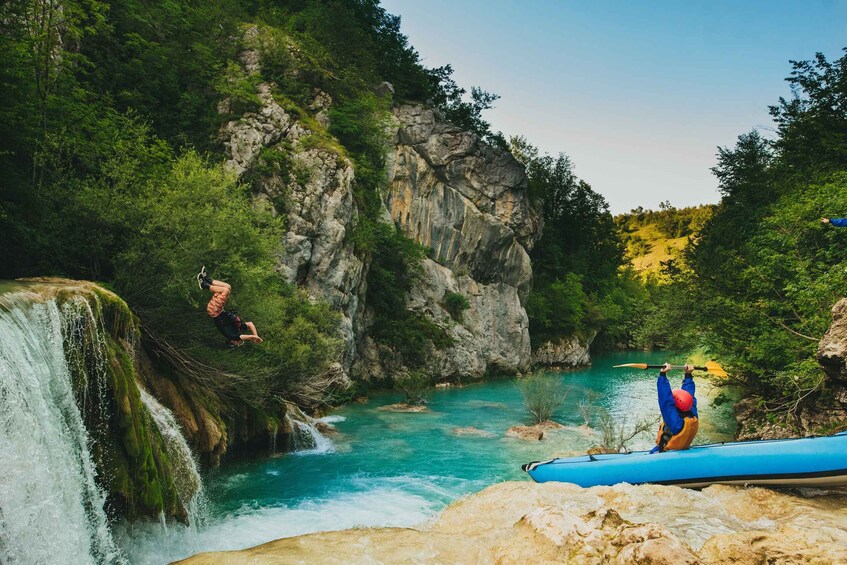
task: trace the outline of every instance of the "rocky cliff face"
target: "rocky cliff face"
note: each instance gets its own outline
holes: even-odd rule
[[[425,275],[409,296],[408,306],[446,329],[456,345],[435,355],[430,368],[439,377],[481,376],[487,373],[512,373],[529,369],[531,359],[527,317],[522,302],[530,288],[532,273],[528,252],[540,234],[540,219],[528,202],[524,170],[508,153],[491,148],[476,137],[445,122],[434,111],[417,105],[396,108],[392,143],[387,149],[388,184],[384,199],[384,218],[400,227],[407,236],[432,249],[423,266]],[[390,376],[397,368],[385,367],[376,344],[365,336],[368,317],[363,305],[367,265],[355,254],[349,235],[358,221],[352,190],[354,175],[351,163],[322,129],[331,100],[325,93],[317,92],[310,109],[319,118],[311,122],[293,117],[273,97],[273,84],[258,84],[257,91],[262,107],[226,124],[222,131],[230,170],[245,178],[261,167],[258,197],[271,200],[288,219],[279,269],[286,279],[307,289],[315,300],[327,301],[343,315],[340,331],[347,348],[338,373],[343,382],[351,369],[364,378]],[[261,62],[256,45],[260,31],[253,27],[245,33],[246,50],[240,56],[247,73],[258,74]],[[462,294],[470,305],[457,320],[444,305],[447,293]],[[285,162],[284,170],[266,166],[270,162]]]
[[[533,352],[533,364],[546,367],[561,368],[572,368],[591,365],[589,350],[593,338],[585,339],[575,336],[568,338],[562,338],[558,340],[545,342]]]
[[[487,373],[513,373],[527,370],[531,363],[528,321],[522,302],[529,290],[532,278],[529,252],[540,234],[540,218],[529,204],[524,169],[508,153],[490,147],[473,134],[463,131],[440,118],[437,112],[419,105],[403,105],[394,110],[397,125],[393,148],[387,157],[388,185],[383,202],[391,219],[408,236],[431,250],[423,266],[425,274],[409,294],[408,307],[445,328],[454,341],[454,346],[435,354],[430,366],[438,377],[479,377]],[[459,316],[451,315],[444,299],[451,293],[465,296],[469,307]],[[378,368],[366,367],[364,372],[379,372]]]
[[[669,486],[620,484],[615,486],[584,489],[571,484],[510,482],[496,485],[450,505],[437,520],[417,528],[381,528],[326,532],[279,540],[242,551],[200,554],[183,562],[197,565],[205,563],[276,563],[283,559],[293,562],[336,563],[339,555],[349,562],[387,563],[410,562],[457,563],[691,564],[726,563],[757,565],[763,563],[839,563],[847,560],[847,542],[845,496],[834,495],[811,498],[759,488],[747,488],[716,485],[699,491]]]
[[[314,299],[328,302],[342,314],[340,332],[345,344],[343,370],[334,371],[343,381],[355,355],[354,321],[360,311],[364,288],[364,264],[355,254],[349,235],[357,223],[358,216],[353,200],[353,167],[340,148],[332,143],[321,124],[332,99],[318,90],[309,109],[318,116],[310,127],[282,107],[273,96],[273,85],[261,82],[256,89],[262,107],[225,124],[220,134],[228,157],[227,166],[241,178],[260,167],[257,197],[271,201],[287,219],[287,230],[284,236],[279,268],[285,279],[306,289]],[[245,34],[246,49],[240,54],[241,63],[249,74],[256,75],[260,70],[260,57],[257,45],[259,30],[252,26]]]
[[[817,352],[817,359],[826,375],[826,382],[833,395],[833,399],[842,405],[847,407],[847,297],[836,303],[832,309],[832,317],[833,321],[829,329],[820,341]]]

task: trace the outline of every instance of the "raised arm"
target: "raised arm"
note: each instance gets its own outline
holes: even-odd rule
[[[679,415],[674,401],[670,384],[665,373],[669,369],[669,365],[665,365],[668,369],[664,368],[660,370],[657,381],[657,387],[659,406],[663,421],[673,434],[679,433],[682,429],[684,425],[684,420]]]
[[[697,417],[697,401],[695,393],[695,385],[692,373],[694,366],[686,364],[684,368],[685,374],[680,388],[693,396],[694,402],[691,411]]]
[[[847,227],[847,218],[821,218],[821,221],[825,224],[829,224],[836,227]]]

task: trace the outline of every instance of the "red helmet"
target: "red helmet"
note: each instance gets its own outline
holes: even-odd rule
[[[680,389],[674,389],[672,393],[676,407],[680,410],[684,412],[688,411],[692,408],[694,400],[691,394],[684,390]]]

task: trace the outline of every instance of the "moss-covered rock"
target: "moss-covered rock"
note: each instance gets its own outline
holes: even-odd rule
[[[89,434],[98,480],[108,494],[108,510],[113,517],[122,516],[132,519],[143,517],[157,518],[162,514],[185,522],[188,517],[175,488],[173,474],[162,435],[142,401],[137,382],[136,355],[139,331],[138,321],[124,301],[115,294],[93,283],[60,279],[31,279],[26,282],[33,296],[56,301],[62,312],[65,355],[68,361],[75,394]]]

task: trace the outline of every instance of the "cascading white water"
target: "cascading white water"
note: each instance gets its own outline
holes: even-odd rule
[[[276,455],[277,449],[277,443],[279,428],[277,424],[272,427],[271,434],[269,444],[269,448],[271,455]]]
[[[17,290],[0,294],[0,564],[127,563],[127,555],[111,530],[106,511],[106,496],[97,483],[97,469],[92,452],[92,439],[108,425],[110,406],[107,397],[109,362],[108,347],[97,294],[65,297],[60,301],[34,292]],[[176,491],[192,525],[195,529],[204,511],[203,487],[195,460],[171,412],[141,388],[141,399],[163,439]]]
[[[181,502],[188,513],[189,524],[194,528],[204,516],[206,498],[196,460],[171,411],[162,405],[143,388],[139,387],[142,402],[152,417],[165,441],[165,447],[170,463],[176,489]]]
[[[335,451],[335,445],[330,439],[319,432],[315,424],[318,420],[311,417],[302,412],[299,408],[292,404],[288,404],[285,417],[288,421],[292,433],[294,452],[304,454],[329,453]]]
[[[95,482],[96,470],[89,447],[89,439],[80,410],[74,398],[70,372],[63,345],[63,314],[55,300],[38,302],[38,297],[24,293],[0,295],[0,563],[116,563],[124,560],[112,537],[104,508],[105,496]],[[87,403],[101,400],[88,398]]]
[[[318,453],[328,453],[334,451],[335,447],[332,441],[320,433],[311,423],[295,420],[293,430],[295,453],[307,453],[311,454]]]

